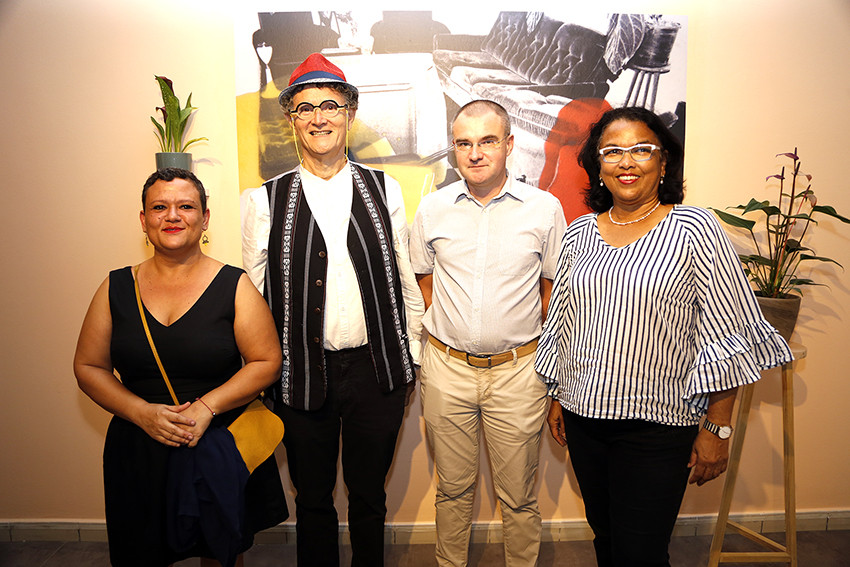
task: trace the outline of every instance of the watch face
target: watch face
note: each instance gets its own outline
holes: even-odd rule
[[[720,426],[711,422],[707,420],[704,420],[703,425],[705,429],[719,437],[719,438],[724,440],[729,438],[731,435],[733,430],[732,430],[731,426]]]

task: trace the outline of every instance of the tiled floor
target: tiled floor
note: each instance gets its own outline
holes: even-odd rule
[[[59,542],[14,542],[0,544],[0,567],[95,567],[108,565],[107,544],[88,542],[63,543]],[[798,533],[798,559],[800,567],[850,567],[850,531],[812,531]],[[595,567],[592,544],[588,541],[543,543],[539,563],[540,567]],[[673,537],[670,549],[671,563],[674,567],[702,567],[707,565],[711,536]],[[386,547],[386,567],[431,567],[435,566],[433,545],[395,545]],[[246,554],[245,567],[295,567],[294,545],[256,545]],[[505,565],[500,544],[480,544],[472,546],[469,567],[487,567]],[[739,536],[728,535],[724,550],[760,550]],[[342,566],[350,564],[350,548],[342,547]],[[197,559],[178,563],[179,567],[197,566]],[[739,567],[783,565],[762,563],[758,564],[735,564]],[[769,534],[778,541],[782,541],[782,534]]]

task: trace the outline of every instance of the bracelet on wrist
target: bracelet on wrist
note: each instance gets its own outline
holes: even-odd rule
[[[195,401],[199,402],[202,404],[209,410],[213,417],[217,415],[215,411],[213,411],[207,403],[199,397],[195,398]]]

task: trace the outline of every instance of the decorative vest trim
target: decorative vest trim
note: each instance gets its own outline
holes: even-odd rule
[[[298,170],[293,170],[265,183],[270,205],[270,231],[264,293],[275,319],[283,352],[283,363],[280,380],[272,389],[272,398],[297,409],[317,410],[324,404],[327,387],[324,352],[325,283],[327,272],[327,255],[325,241],[305,198]],[[369,348],[379,386],[385,392],[392,391],[414,380],[413,362],[409,350],[401,283],[394,250],[390,215],[387,207],[383,172],[350,163],[354,192],[347,239],[349,254],[357,276],[364,310]]]

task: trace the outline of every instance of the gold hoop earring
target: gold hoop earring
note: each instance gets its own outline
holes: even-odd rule
[[[206,245],[208,245],[210,241],[206,233],[205,233],[202,235],[201,244]]]

